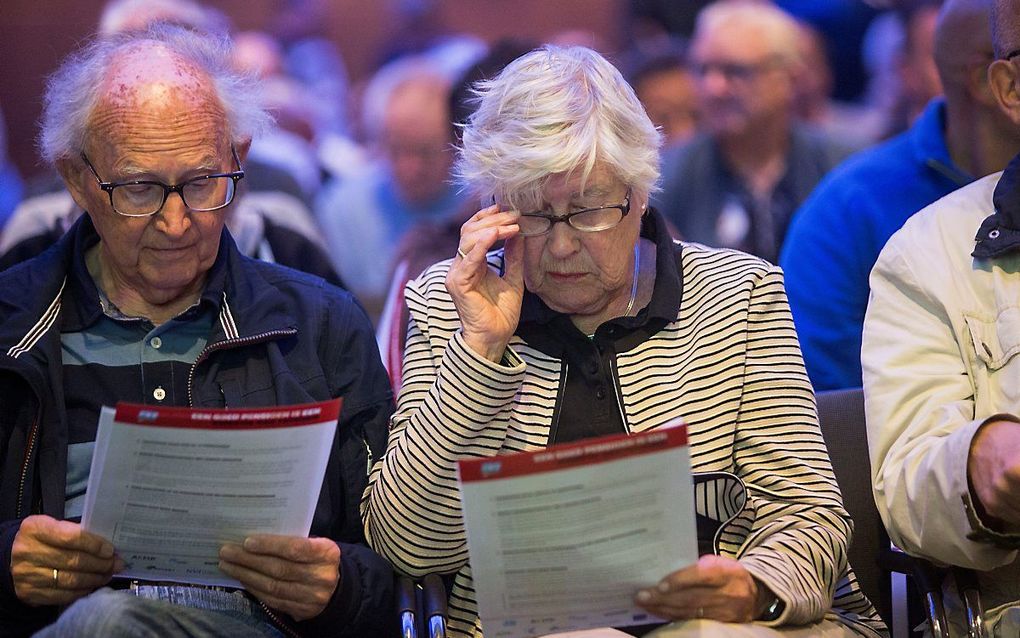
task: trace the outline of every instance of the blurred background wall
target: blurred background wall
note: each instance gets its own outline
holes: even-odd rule
[[[628,0],[442,0],[434,2],[419,0],[209,0],[205,3],[229,15],[235,30],[263,30],[285,41],[308,35],[322,35],[334,42],[342,53],[352,85],[364,80],[384,61],[398,52],[412,49],[436,35],[447,33],[467,33],[489,42],[509,35],[542,41],[569,28],[580,42],[593,45],[610,54],[619,49],[627,33],[630,11]],[[54,70],[59,60],[95,31],[104,0],[0,0],[0,100],[9,135],[9,155],[26,178],[46,170],[37,158],[34,147],[45,76]]]

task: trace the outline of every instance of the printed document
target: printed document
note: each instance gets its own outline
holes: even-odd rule
[[[224,541],[240,542],[251,533],[307,536],[321,487],[340,409],[340,399],[320,403],[255,409],[210,409],[168,408],[120,403],[116,408],[102,408],[82,519],[83,528],[109,540],[127,566],[119,577],[240,587],[240,583],[218,570],[218,552]]]
[[[468,546],[479,611],[487,638],[515,638],[607,626],[621,627],[660,621],[631,602],[638,589],[653,586],[669,573],[694,563],[698,558],[691,472],[686,427],[679,424],[640,434],[611,436],[554,446],[534,452],[459,461],[458,468]]]

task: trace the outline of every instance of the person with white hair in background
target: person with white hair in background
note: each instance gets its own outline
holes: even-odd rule
[[[775,263],[793,212],[827,171],[854,149],[799,122],[796,114],[797,84],[803,63],[800,56],[798,23],[772,3],[735,0],[714,2],[699,13],[689,55],[695,73],[702,110],[702,132],[687,144],[665,151],[663,161],[663,189],[652,200],[685,240],[746,251]]]
[[[547,47],[519,57],[493,79],[478,83],[479,102],[464,131],[457,175],[486,205],[463,224],[455,256],[430,268],[405,288],[410,317],[401,389],[386,454],[375,465],[363,510],[369,543],[403,572],[416,576],[435,571],[453,575],[449,625],[450,635],[481,637],[486,629],[478,615],[456,477],[457,459],[500,455],[603,435],[651,431],[682,417],[687,424],[693,470],[732,473],[739,503],[734,518],[705,534],[712,553],[632,594],[637,605],[674,623],[655,630],[659,636],[735,635],[772,636],[881,636],[885,627],[858,586],[845,558],[852,526],[841,501],[815,415],[814,398],[803,367],[778,267],[740,252],[672,241],[663,217],[647,205],[658,178],[661,137],[620,72],[592,49]],[[698,512],[705,515],[727,506],[705,496],[695,499]]]

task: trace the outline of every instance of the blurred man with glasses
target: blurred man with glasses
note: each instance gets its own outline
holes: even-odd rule
[[[776,262],[792,212],[805,199],[819,179],[852,149],[796,121],[796,85],[802,73],[799,46],[799,27],[793,18],[769,3],[741,2],[715,2],[700,12],[689,57],[701,103],[703,132],[689,142],[666,150],[663,155],[663,190],[652,201],[685,239],[720,247],[736,248]]]
[[[85,213],[52,249],[0,275],[0,485],[0,633],[17,635],[86,636],[387,635],[392,602],[390,566],[364,545],[358,507],[370,459],[382,453],[393,400],[368,319],[349,294],[316,277],[242,256],[225,226],[252,137],[269,122],[253,83],[229,70],[229,41],[177,27],[157,24],[144,32],[125,33],[96,41],[71,58],[50,78],[40,145]],[[155,406],[240,407],[298,404],[340,396],[345,402],[309,538],[258,536],[220,549],[220,570],[244,584],[246,592],[163,583],[133,584],[127,590],[113,577],[122,565],[113,544],[80,528],[100,407],[122,400]]]

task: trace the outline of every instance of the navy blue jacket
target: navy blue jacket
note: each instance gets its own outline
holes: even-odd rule
[[[220,309],[206,348],[193,366],[189,397],[195,407],[252,407],[303,403],[343,396],[342,411],[310,533],[337,541],[341,549],[341,583],[324,613],[303,623],[282,619],[300,635],[387,636],[396,620],[392,598],[392,571],[385,561],[366,546],[358,508],[371,462],[384,452],[393,401],[389,381],[380,360],[370,321],[350,294],[318,278],[277,265],[260,262],[241,255],[225,230],[204,296]],[[16,599],[10,568],[12,542],[23,518],[39,512],[60,519],[64,513],[68,423],[63,409],[60,331],[81,328],[93,320],[75,303],[60,304],[73,253],[98,240],[88,215],[78,220],[61,241],[37,257],[0,273],[0,522],[0,635],[26,635],[56,618],[56,608],[30,608]]]

